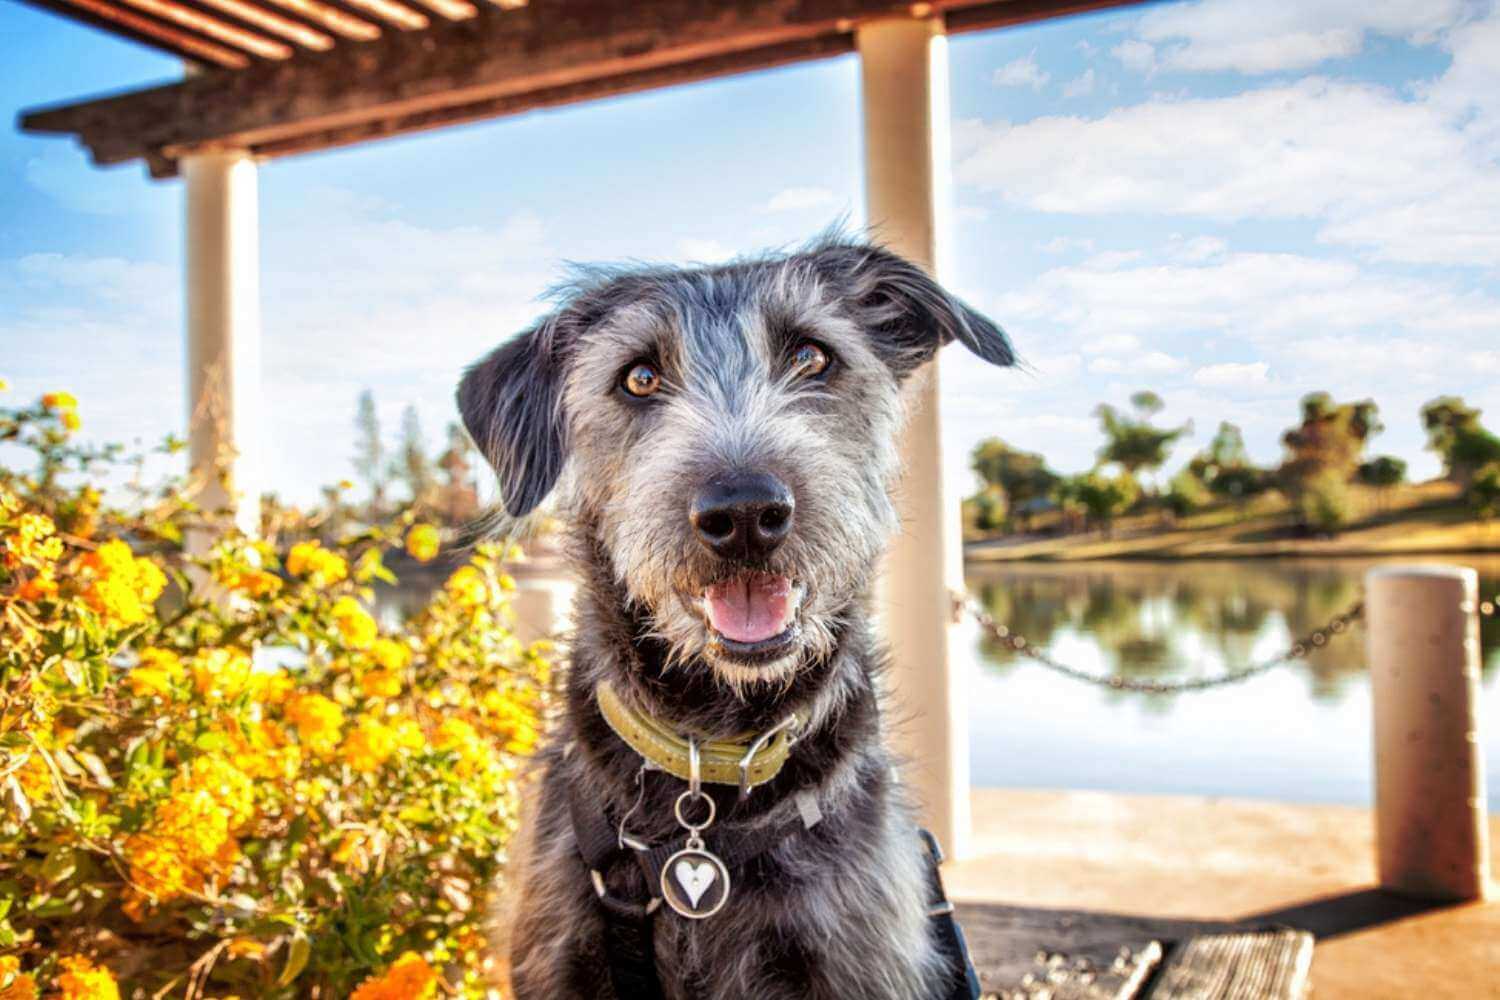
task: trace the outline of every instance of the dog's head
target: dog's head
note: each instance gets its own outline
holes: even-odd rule
[[[1009,366],[1013,353],[1002,330],[955,299],[913,264],[883,249],[830,239],[791,255],[696,269],[653,268],[591,272],[567,292],[556,311],[467,370],[457,397],[467,430],[499,474],[503,500],[511,515],[525,515],[557,488],[569,515],[590,527],[632,612],[666,645],[674,662],[706,666],[733,688],[760,682],[785,683],[801,666],[834,650],[843,618],[867,590],[878,557],[897,523],[890,492],[900,464],[901,383],[942,346],[956,339],[986,362]]]

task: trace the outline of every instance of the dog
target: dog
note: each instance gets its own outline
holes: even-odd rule
[[[846,997],[922,1000],[942,995],[959,959],[941,946],[929,914],[929,869],[883,736],[880,676],[887,658],[873,632],[870,594],[877,563],[898,522],[892,495],[899,478],[904,385],[946,343],[956,341],[988,363],[1009,367],[1016,359],[1006,334],[900,255],[835,233],[796,250],[714,266],[589,268],[557,295],[555,311],[468,368],[456,396],[466,429],[497,475],[505,509],[520,518],[554,495],[580,582],[558,716],[535,759],[525,816],[507,867],[511,896],[496,944],[518,1000],[660,996],[674,1000],[769,1000]],[[771,777],[690,781],[716,739],[738,752],[754,734],[772,734],[751,756],[779,745],[785,758]],[[634,724],[678,735],[689,759],[688,781],[647,759]],[[650,847],[694,844],[699,848],[658,871],[643,862]]]

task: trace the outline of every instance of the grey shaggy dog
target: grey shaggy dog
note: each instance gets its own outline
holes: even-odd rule
[[[504,505],[518,517],[556,493],[580,580],[563,707],[540,752],[511,866],[512,894],[496,940],[519,1000],[611,997],[601,904],[575,840],[568,799],[575,796],[650,845],[683,839],[672,808],[685,783],[643,763],[602,718],[593,692],[606,679],[628,704],[684,733],[719,739],[768,729],[796,708],[810,719],[780,774],[739,803],[734,787],[707,785],[719,817],[710,831],[722,841],[796,817],[798,792],[813,794],[824,819],[732,872],[733,890],[723,911],[697,922],[662,908],[653,917],[656,966],[667,998],[700,1000],[860,997],[928,1000],[952,974],[933,940],[920,842],[882,734],[879,678],[885,658],[871,625],[870,591],[878,560],[897,523],[891,492],[898,480],[903,383],[943,345],[955,340],[987,362],[1005,367],[1015,360],[1005,334],[901,257],[875,246],[833,235],[796,252],[690,269],[655,267],[588,270],[560,296],[558,309],[469,368],[458,389],[459,406],[468,431],[498,473]],[[613,897],[642,901],[657,892],[624,856],[602,875]]]

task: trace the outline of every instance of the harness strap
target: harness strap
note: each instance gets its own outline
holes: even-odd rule
[[[660,884],[661,868],[678,847],[673,843],[652,847],[623,836],[611,827],[603,811],[585,804],[575,792],[569,796],[568,806],[580,855],[586,864],[601,906],[604,926],[603,945],[612,985],[619,1000],[661,1000],[664,994],[656,968],[653,931],[655,914],[661,903],[653,889]],[[948,958],[952,976],[932,1000],[979,1000],[980,986],[964,938],[945,893],[938,867],[943,856],[935,838],[925,830],[919,830],[927,858],[928,908],[938,949]],[[727,843],[710,834],[711,849],[731,870],[747,864],[798,831],[810,829],[822,820],[813,796],[799,792],[799,818],[740,833]],[[648,898],[643,902],[621,899],[609,892],[602,877],[612,858],[625,852],[634,857],[646,879]]]
[[[919,828],[927,859],[929,916],[932,921],[937,947],[948,959],[952,974],[949,982],[934,1000],[980,1000],[981,986],[972,962],[962,930],[955,918],[953,905],[948,899],[942,882],[939,866],[944,857],[934,834],[923,828]]]

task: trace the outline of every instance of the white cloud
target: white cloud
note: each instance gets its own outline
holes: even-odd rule
[[[717,239],[686,237],[679,240],[676,245],[679,256],[688,261],[698,263],[716,263],[728,260],[734,257],[736,252],[733,248]]]
[[[836,203],[838,199],[833,191],[822,187],[803,186],[784,189],[769,199],[763,207],[763,211],[773,213],[793,211],[804,211],[828,206]]]
[[[1131,334],[1114,334],[1095,338],[1083,343],[1083,350],[1090,355],[1109,354],[1128,354],[1141,350],[1142,344],[1139,337]]]
[[[1149,75],[1155,72],[1156,68],[1155,48],[1151,45],[1137,40],[1127,40],[1115,46],[1110,51],[1127,69]]]
[[[1038,92],[1050,78],[1049,74],[1042,70],[1036,61],[1034,53],[1013,60],[995,70],[992,79],[993,85],[1008,87],[1030,87]]]
[[[1314,78],[1225,97],[1155,100],[1115,110],[1099,118],[1047,117],[1016,125],[1003,121],[970,128],[967,154],[958,162],[957,177],[1030,209],[1073,214],[1150,213],[1221,220],[1300,219],[1321,221],[1320,240],[1367,249],[1383,259],[1422,263],[1453,263],[1495,269],[1500,262],[1500,165],[1494,151],[1478,145],[1433,101],[1406,101],[1382,87]]]
[[[1061,92],[1062,98],[1073,98],[1091,95],[1096,90],[1096,75],[1093,69],[1089,68],[1081,75],[1063,85]]]
[[[1356,55],[1363,49],[1367,35],[1377,34],[1423,44],[1431,41],[1439,31],[1456,23],[1463,14],[1463,0],[1322,0],[1300,3],[1268,3],[1263,0],[1202,0],[1198,3],[1165,5],[1146,12],[1135,27],[1136,40],[1124,44],[1151,49],[1149,61],[1140,49],[1132,49],[1136,67],[1147,65],[1186,71],[1234,70],[1246,73],[1263,73],[1312,67],[1326,60]]]
[[[1212,388],[1246,388],[1261,387],[1268,384],[1269,365],[1265,362],[1253,362],[1251,363],[1224,363],[1205,365],[1195,370],[1192,376],[1193,382],[1201,386]]]
[[[1091,252],[1095,249],[1095,242],[1092,238],[1064,236],[1057,236],[1042,244],[1039,249],[1050,254],[1059,254],[1078,251]]]
[[[1097,358],[1089,363],[1088,370],[1096,374],[1140,375],[1159,376],[1179,372],[1187,367],[1187,361],[1160,351],[1152,351],[1140,356],[1123,358]]]

